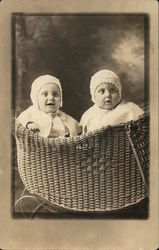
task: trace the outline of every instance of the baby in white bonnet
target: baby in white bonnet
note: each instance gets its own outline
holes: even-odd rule
[[[40,136],[45,137],[50,137],[54,138],[58,137],[75,136],[81,132],[81,128],[75,119],[60,110],[60,107],[62,107],[62,90],[60,81],[56,77],[49,75],[42,75],[35,79],[32,84],[30,97],[32,101],[33,105],[28,108],[19,115],[17,119],[23,126],[35,132],[38,132]]]
[[[116,125],[127,122],[131,120],[137,120],[144,112],[139,106],[132,102],[124,102],[121,97],[122,93],[122,89],[120,80],[117,74],[112,71],[107,69],[103,69],[94,74],[91,78],[90,86],[90,90],[92,98],[94,105],[91,107],[82,115],[80,123],[83,129],[83,132],[86,133],[98,129],[108,125]]]

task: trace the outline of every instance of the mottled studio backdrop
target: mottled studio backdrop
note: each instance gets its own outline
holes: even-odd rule
[[[123,98],[127,100],[131,100],[142,106],[148,103],[148,30],[148,17],[144,15],[116,15],[110,14],[86,15],[66,15],[62,14],[56,15],[34,15],[14,14],[12,19],[13,45],[12,49],[13,59],[13,109],[16,109],[17,114],[25,109],[31,104],[30,97],[30,89],[32,81],[37,77],[43,74],[51,74],[59,78],[62,84],[64,105],[62,110],[71,115],[79,121],[82,113],[92,105],[89,90],[89,83],[91,75],[98,70],[105,68],[111,69],[117,73],[121,78],[123,89]]]

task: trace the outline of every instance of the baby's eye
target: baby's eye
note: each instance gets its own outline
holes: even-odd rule
[[[43,92],[41,95],[45,97],[49,94],[47,92]]]
[[[101,89],[98,91],[100,94],[104,94],[105,93],[105,89],[103,89],[105,88]]]
[[[58,97],[59,96],[58,92],[54,92],[53,95],[54,97]]]
[[[115,88],[111,88],[109,92],[111,93],[115,93],[116,91],[116,89]]]

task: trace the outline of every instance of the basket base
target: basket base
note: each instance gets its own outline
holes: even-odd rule
[[[35,195],[30,194],[26,189],[24,189],[20,197],[16,202],[13,208],[13,212],[12,215],[15,219],[15,217],[20,218],[18,217],[31,218],[35,217],[44,218],[78,218],[95,218],[116,219],[147,219],[148,217],[149,205],[149,201],[148,197],[142,200],[137,203],[124,208],[113,211],[88,212],[71,211],[52,204],[39,197]]]

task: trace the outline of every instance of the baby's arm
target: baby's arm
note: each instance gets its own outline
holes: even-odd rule
[[[26,124],[26,128],[27,128],[34,132],[39,132],[40,131],[38,125],[35,123],[30,121]]]
[[[25,127],[35,132],[39,132],[40,130],[37,124],[37,123],[34,122],[34,119],[35,115],[33,111],[35,111],[32,108],[32,106],[28,108],[20,114],[17,118],[18,121]]]

